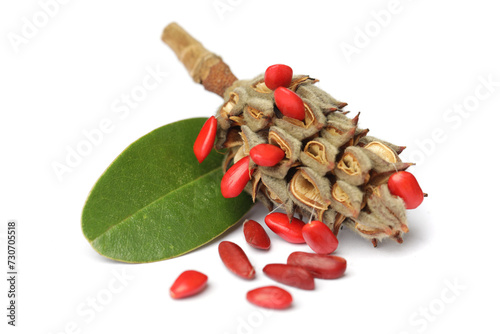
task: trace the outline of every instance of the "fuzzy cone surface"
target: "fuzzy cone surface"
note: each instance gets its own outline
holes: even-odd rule
[[[277,206],[283,207],[290,219],[296,214],[322,221],[337,235],[341,226],[345,225],[361,236],[371,241],[375,247],[378,241],[389,238],[401,243],[403,234],[408,232],[405,204],[402,199],[389,193],[387,182],[391,174],[407,169],[412,164],[402,162],[399,155],[404,148],[367,135],[368,130],[358,127],[359,114],[351,119],[343,108],[348,104],[337,100],[315,85],[318,80],[302,75],[295,75],[289,88],[302,98],[306,115],[303,121],[284,116],[278,109],[274,100],[274,93],[264,84],[264,76],[260,75],[252,80],[239,80],[227,89],[224,96],[224,102],[217,112],[218,127],[215,149],[227,151],[223,166],[224,171],[233,163],[248,155],[251,149],[258,144],[267,143],[280,147],[285,153],[285,158],[273,167],[258,166],[252,160],[249,167],[255,169],[245,189],[254,200],[259,200],[270,210]]]

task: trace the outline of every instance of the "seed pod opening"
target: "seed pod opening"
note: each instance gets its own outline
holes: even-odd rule
[[[258,98],[252,98],[248,100],[247,105],[243,109],[243,118],[245,123],[252,131],[256,132],[261,130],[267,127],[271,120],[274,114],[274,107],[272,101],[264,99]]]
[[[240,115],[243,109],[244,104],[246,100],[246,95],[245,90],[239,87],[232,92],[230,92],[227,99],[217,111],[217,117],[220,129],[227,130],[231,127],[232,123],[230,119],[231,116],[236,116]]]
[[[396,163],[396,162],[400,161],[400,159],[398,155],[391,148],[384,144],[378,141],[373,141],[364,146],[364,148],[372,152],[381,158],[390,163]]]
[[[302,145],[300,141],[295,138],[281,129],[273,126],[269,129],[268,139],[269,143],[278,146],[285,152],[285,156],[284,161],[287,160],[287,165],[291,165],[299,158],[301,150]]]
[[[313,84],[318,82],[319,80],[310,77],[306,75],[297,75],[293,76],[292,81],[288,88],[293,91],[297,93],[298,89],[303,86],[307,86],[309,84]],[[297,95],[299,95],[304,98],[308,98],[307,97],[300,94]]]
[[[242,128],[240,133],[242,144],[244,148],[244,153],[245,155],[249,155],[251,149],[257,145],[266,143],[266,140],[257,133],[251,130],[248,126],[244,125],[240,127]]]
[[[350,146],[345,150],[343,155],[337,164],[335,170],[335,174],[338,178],[351,184],[356,186],[364,184],[368,181],[370,176],[369,174],[371,167],[371,163],[369,158],[363,153],[362,149],[358,147]]]
[[[343,114],[339,112],[335,112],[328,114],[325,126],[321,132],[322,137],[326,139],[333,145],[336,147],[340,147],[352,140],[356,133],[356,129],[357,121],[349,118]]]
[[[345,182],[341,180],[337,180],[337,181],[332,187],[332,199],[333,197],[332,207],[337,211],[343,215],[349,217],[356,217],[359,215],[363,198],[363,194],[360,189]]]
[[[327,210],[331,202],[329,193],[330,185],[328,179],[320,176],[311,169],[307,167],[302,167],[297,170],[290,182],[289,190],[295,202],[303,208],[309,211],[316,210],[318,220],[322,220],[323,213]]]
[[[323,127],[326,121],[326,118],[322,112],[308,100],[304,100],[305,112],[305,117],[303,121],[299,121],[299,120],[288,117],[278,118],[275,119],[275,124],[286,132],[290,134],[297,139],[300,140],[313,136],[316,133]]]
[[[388,159],[394,160],[394,158],[390,156],[390,152],[394,153],[392,150],[383,152],[379,151],[375,152],[366,148],[361,148],[366,156],[371,160],[372,175],[381,174],[390,172],[394,172],[398,170],[403,170],[407,168],[410,164],[401,162],[398,156],[394,162]]]
[[[401,146],[395,145],[386,141],[376,138],[372,136],[366,136],[362,138],[361,138],[359,142],[359,146],[364,147],[370,143],[375,141],[380,143],[390,148],[399,155],[406,147],[405,146]]]
[[[309,167],[316,171],[318,174],[323,175],[330,171],[334,168],[335,164],[335,160],[338,150],[325,139],[320,137],[310,141],[305,145],[304,150],[300,154],[300,160],[304,165]]]
[[[251,86],[256,92],[264,94],[271,94],[273,91],[266,86],[264,79],[261,80],[255,83]]]

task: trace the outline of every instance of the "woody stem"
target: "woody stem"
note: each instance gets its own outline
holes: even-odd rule
[[[228,65],[217,55],[207,50],[200,42],[195,39],[181,27],[176,22],[171,22],[163,31],[162,39],[174,52],[187,69],[190,75],[195,82],[200,83],[204,86],[206,90],[213,92],[223,97],[225,90],[233,84],[237,79],[231,71]]]

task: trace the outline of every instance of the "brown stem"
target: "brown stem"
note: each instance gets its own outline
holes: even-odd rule
[[[174,52],[186,68],[194,81],[203,85],[206,90],[213,92],[223,97],[225,90],[233,84],[237,79],[231,71],[228,65],[224,63],[220,57],[204,48],[204,46],[190,35],[181,27],[176,23],[172,21],[163,31],[162,39]]]

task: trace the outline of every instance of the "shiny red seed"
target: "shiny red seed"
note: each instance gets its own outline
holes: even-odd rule
[[[304,222],[294,217],[290,223],[287,215],[283,213],[269,213],[265,218],[265,223],[272,231],[285,240],[292,243],[306,243],[302,235],[302,229],[304,225]]]
[[[286,88],[282,87],[278,87],[274,92],[274,96],[276,105],[281,113],[285,116],[299,120],[303,121],[305,117],[305,109],[304,104],[301,98],[297,94],[290,90]]]
[[[237,196],[241,193],[251,177],[253,170],[250,171],[249,168],[250,157],[246,156],[237,162],[226,172],[222,178],[221,185],[221,192],[224,198],[232,198]]]
[[[287,291],[283,289],[276,286],[265,286],[249,291],[246,296],[247,300],[253,304],[261,307],[273,309],[285,309],[289,307],[292,303],[293,299],[291,294]]]
[[[216,138],[217,122],[216,118],[212,115],[204,124],[197,137],[194,144],[193,149],[195,155],[199,163],[200,163],[208,156],[212,149]]]
[[[177,299],[183,298],[194,295],[200,292],[205,288],[208,278],[205,274],[194,270],[187,270],[180,274],[173,284],[170,289],[170,294],[172,298]]]
[[[274,280],[283,284],[296,287],[302,289],[309,290],[313,290],[315,286],[314,282],[314,278],[310,272],[305,269],[301,267],[292,265],[284,264],[268,264],[263,268],[263,272],[269,277]]]
[[[268,235],[262,226],[257,222],[253,220],[246,220],[243,225],[243,230],[246,241],[253,247],[258,249],[262,249],[266,250],[270,248],[270,239]]]
[[[287,259],[287,264],[299,266],[309,271],[314,277],[322,279],[334,279],[340,277],[345,273],[346,267],[346,260],[343,258],[338,256],[301,252],[292,252]]]
[[[244,251],[241,248],[241,247],[234,243],[229,241],[222,241],[219,245],[218,249],[220,257],[225,266],[232,272],[237,275],[245,279],[252,279],[255,275],[255,271],[248,258]]]
[[[302,227],[302,232],[304,239],[310,248],[315,252],[319,254],[329,254],[333,252],[337,249],[338,243],[338,239],[333,233],[327,225],[320,221],[312,221]]]
[[[265,73],[265,84],[269,89],[274,90],[279,87],[287,87],[291,84],[293,73],[292,68],[286,65],[281,64],[277,64],[268,67]]]
[[[391,175],[388,181],[388,187],[390,192],[394,195],[402,198],[405,203],[407,209],[415,209],[423,202],[424,196],[423,192],[413,174],[405,171],[401,171],[395,173]]]
[[[265,166],[269,167],[274,166],[278,163],[285,157],[285,152],[279,147],[271,144],[267,144],[263,143],[265,144],[260,144],[253,147],[250,151],[250,156],[252,160],[256,164],[260,166]]]

